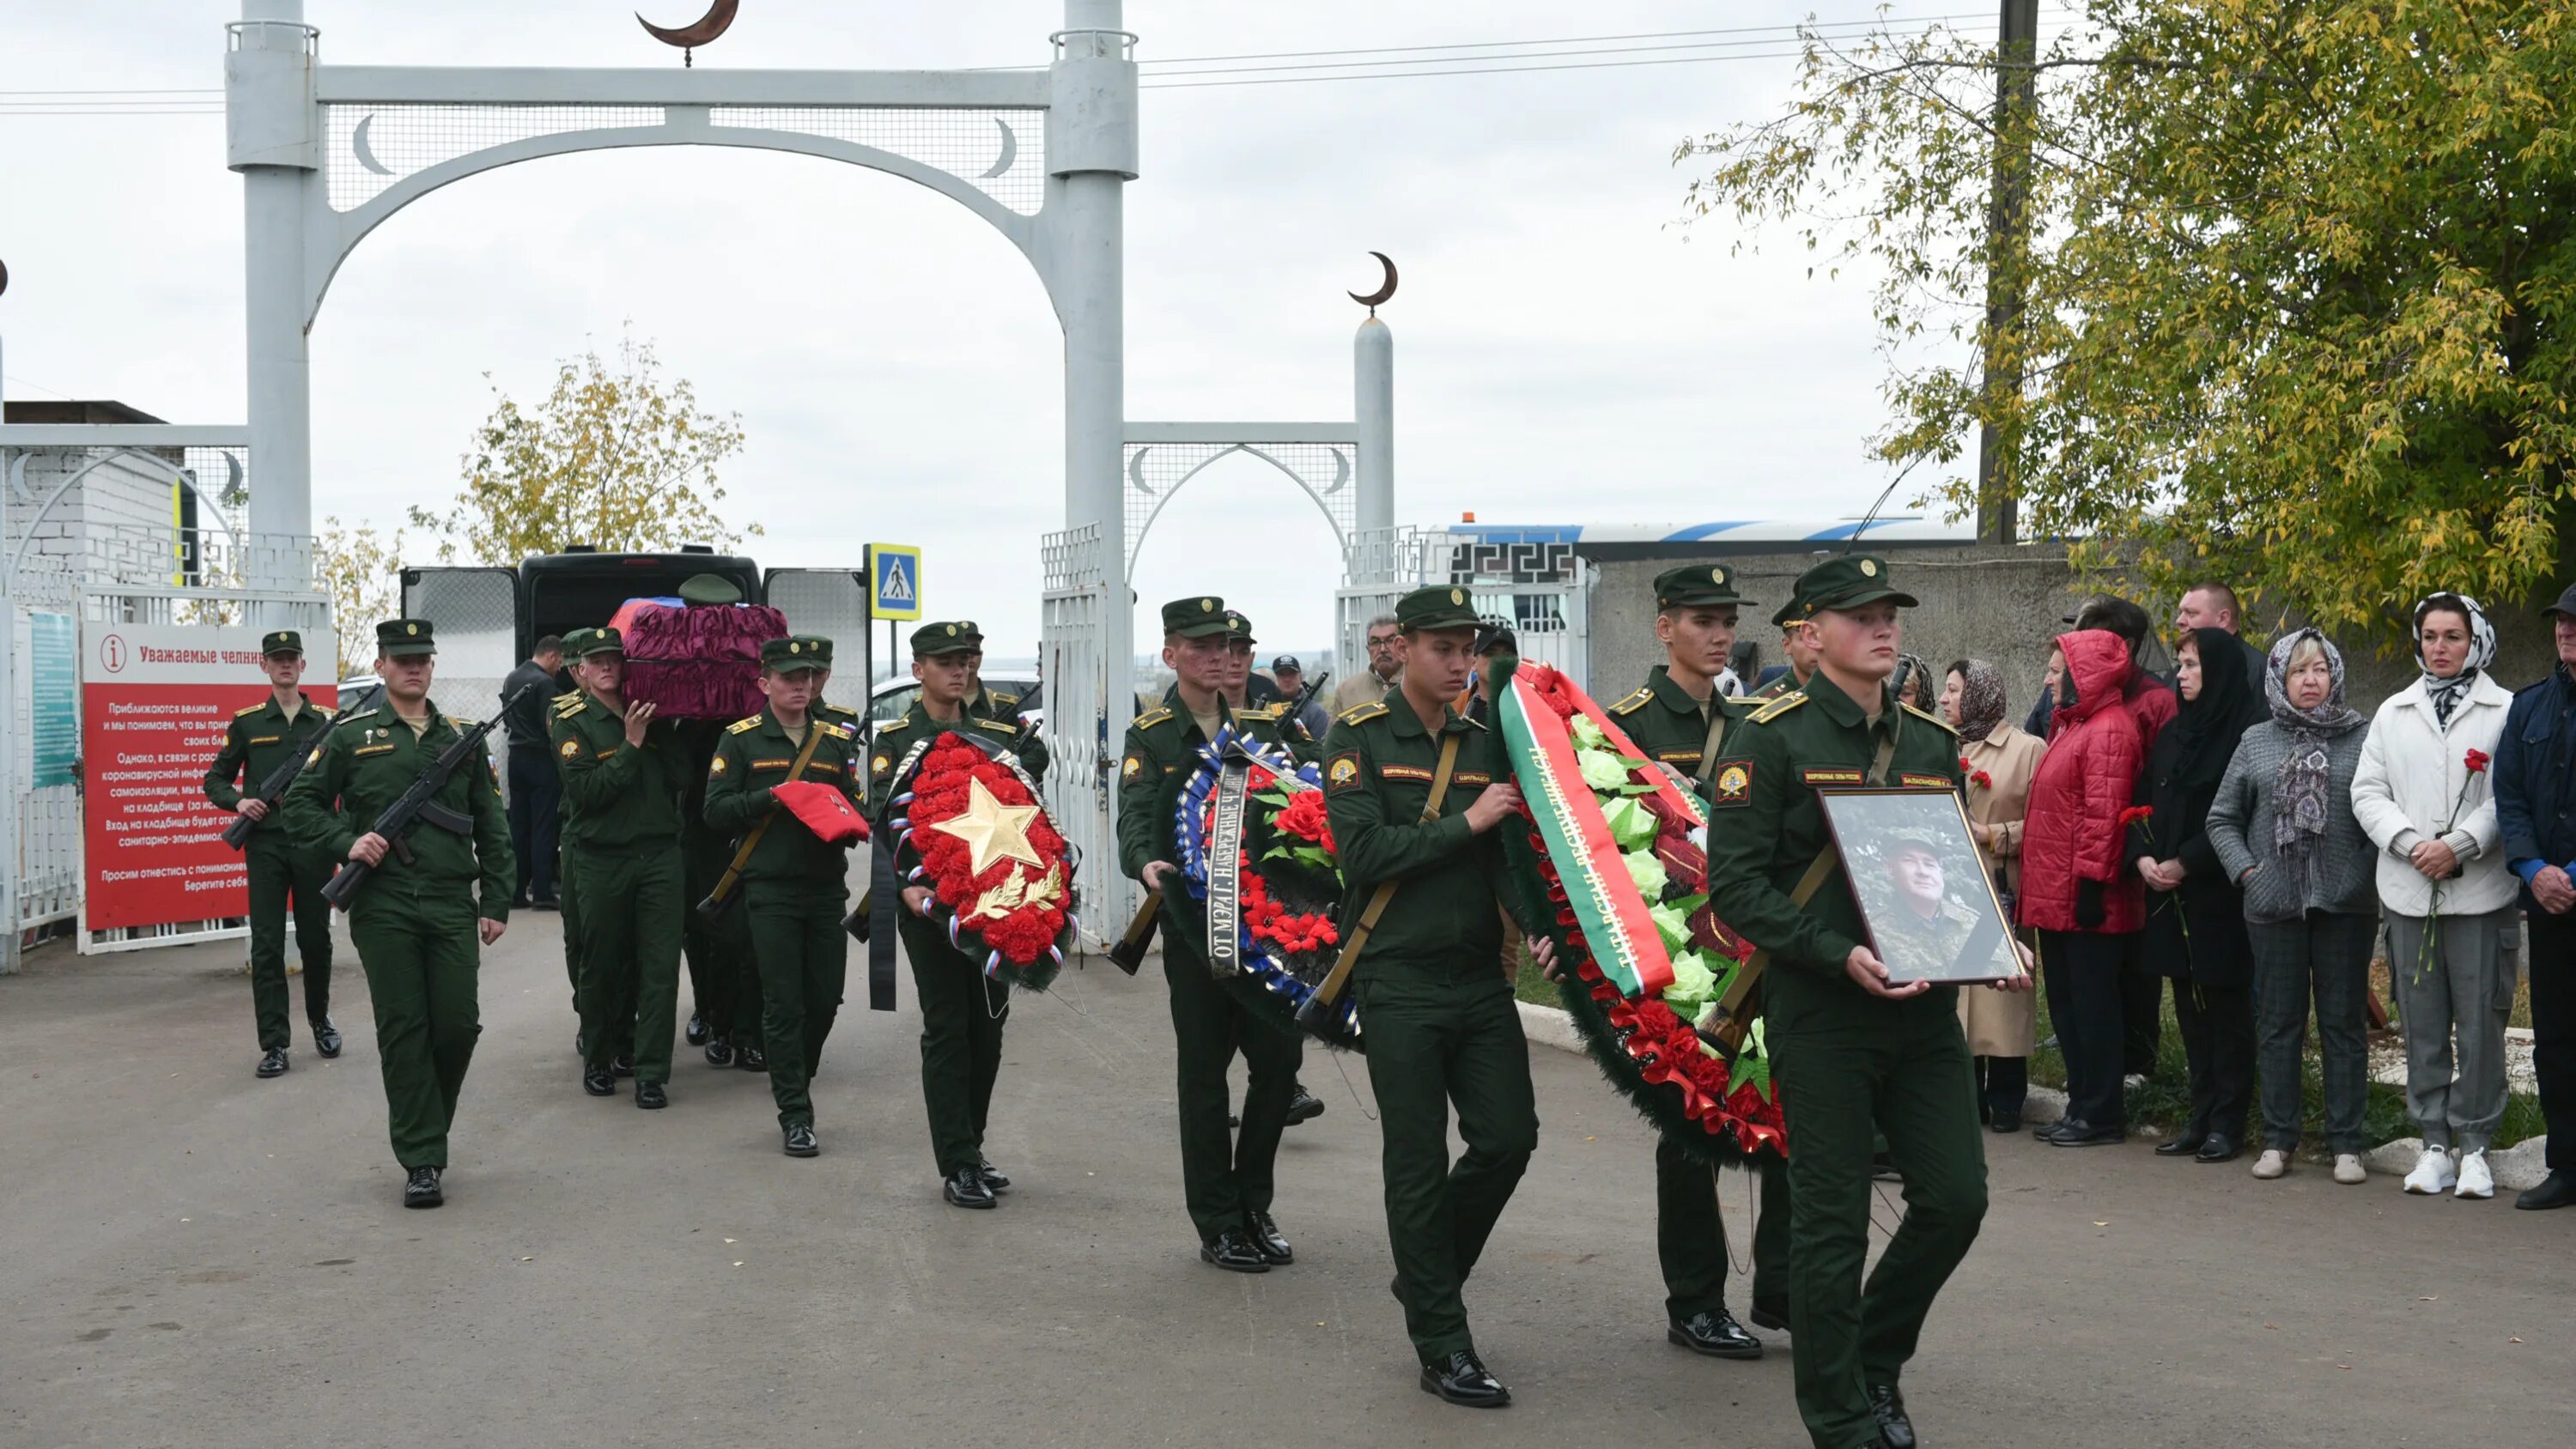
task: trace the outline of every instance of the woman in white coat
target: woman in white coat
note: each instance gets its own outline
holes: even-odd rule
[[[2510,939],[2519,925],[2515,885],[2499,846],[2499,826],[2487,765],[2503,729],[2512,695],[2483,673],[2496,651],[2493,630],[2474,599],[2437,593],[2418,603],[2412,618],[2422,676],[2380,707],[2365,741],[2352,786],[2353,815],[2378,849],[2377,888],[2388,929],[2391,971],[2407,1046],[2409,1108],[2426,1143],[2404,1191],[2429,1195],[2455,1188],[2460,1198],[2491,1198],[2494,1184],[2485,1156],[2507,1101],[2504,1032],[2515,989]]]

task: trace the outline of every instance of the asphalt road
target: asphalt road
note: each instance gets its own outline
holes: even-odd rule
[[[52,946],[0,985],[0,1446],[400,1445],[1628,1443],[1800,1444],[1785,1339],[1759,1364],[1701,1361],[1663,1342],[1648,1134],[1579,1058],[1534,1048],[1542,1147],[1468,1292],[1479,1343],[1518,1401],[1500,1413],[1453,1409],[1417,1391],[1382,1238],[1375,1131],[1332,1060],[1310,1051],[1305,1079],[1331,1107],[1287,1137],[1277,1214],[1301,1261],[1260,1278],[1204,1267],[1181,1206],[1167,1022],[1156,968],[1131,981],[1101,963],[1015,1009],[989,1150],[1018,1183],[997,1212],[961,1212],[940,1203],[919,1103],[914,1014],[845,1013],[816,1086],[823,1157],[783,1158],[764,1080],[683,1056],[664,1113],[580,1093],[553,917],[522,915],[484,962],[482,1044],[465,1091],[444,1210],[400,1209],[362,980],[343,941],[342,1059],[322,1062],[299,1034],[289,1075],[261,1082],[237,942],[83,960]],[[2576,1326],[2576,1215],[2403,1197],[2389,1178],[2341,1188],[2310,1167],[2281,1183],[2151,1157],[2143,1144],[2075,1153],[1989,1137],[1994,1206],[1979,1245],[1944,1297],[1904,1386],[1926,1444],[2092,1446],[2565,1443]],[[1729,1214],[1750,1209],[1742,1181],[1728,1179]]]

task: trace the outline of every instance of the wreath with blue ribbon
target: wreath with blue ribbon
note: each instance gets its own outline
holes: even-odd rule
[[[1279,746],[1238,737],[1230,725],[1201,749],[1175,806],[1179,865],[1191,897],[1204,911],[1213,883],[1223,895],[1223,872],[1211,872],[1210,821],[1229,757],[1270,776],[1268,782],[1239,802],[1241,861],[1235,919],[1234,973],[1219,975],[1220,985],[1237,992],[1285,1031],[1301,1032],[1338,1049],[1359,1050],[1359,1029],[1353,993],[1345,991],[1334,1009],[1301,1024],[1299,1015],[1339,955],[1338,929],[1327,928],[1307,949],[1288,950],[1274,936],[1256,932],[1256,907],[1245,903],[1269,899],[1305,918],[1336,919],[1343,900],[1338,866],[1316,864],[1314,846],[1276,827],[1277,810],[1259,797],[1285,794],[1292,805],[1310,791],[1320,800],[1321,780],[1314,764],[1301,764]]]

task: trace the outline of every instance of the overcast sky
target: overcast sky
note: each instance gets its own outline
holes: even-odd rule
[[[1790,237],[1737,257],[1727,225],[1675,228],[1686,173],[1669,164],[1678,138],[1777,110],[1795,63],[1780,58],[1543,73],[1149,90],[1143,98],[1141,178],[1126,189],[1128,416],[1140,420],[1349,418],[1352,336],[1379,249],[1396,257],[1398,521],[1615,522],[1858,514],[1888,476],[1863,450],[1884,411],[1865,286],[1810,278]],[[855,565],[870,538],[924,545],[927,609],[983,620],[997,655],[1035,650],[1039,534],[1062,524],[1061,336],[1038,281],[1016,251],[964,208],[902,180],[799,156],[661,148],[545,160],[472,178],[406,208],[357,248],[333,285],[312,334],[315,513],[382,525],[454,491],[460,453],[498,386],[524,399],[543,395],[555,361],[634,329],[714,407],[741,413],[749,445],[726,471],[729,517],[769,528],[752,550],[765,564]],[[178,423],[243,420],[241,184],[224,166],[221,116],[0,115],[0,329],[9,397],[115,398]],[[1128,0],[1142,59],[1626,34],[1867,17],[1861,0],[1395,6],[1322,0],[1292,6]],[[1265,650],[1326,645],[1339,560],[1313,504],[1258,464],[1236,458],[1203,474],[1164,512],[1137,565],[1145,637],[1161,598],[1216,591],[1255,617]],[[308,1],[324,63],[658,66],[675,62],[617,0]],[[705,66],[923,68],[1043,63],[1058,0],[967,0],[939,6],[748,0]],[[12,6],[0,90],[220,86],[226,3],[88,0],[76,6]],[[651,18],[678,25],[696,0],[669,0]],[[1969,8],[1917,0],[1903,18]]]

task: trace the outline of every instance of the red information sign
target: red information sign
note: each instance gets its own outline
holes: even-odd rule
[[[266,697],[269,687],[260,671],[259,629],[87,623],[83,624],[82,754],[86,928],[100,930],[238,917],[248,913],[245,856],[225,846],[220,836],[233,817],[204,798],[203,781],[235,712]],[[335,640],[307,635],[308,659],[336,660]],[[307,683],[307,693],[328,704],[337,698],[334,686]]]

